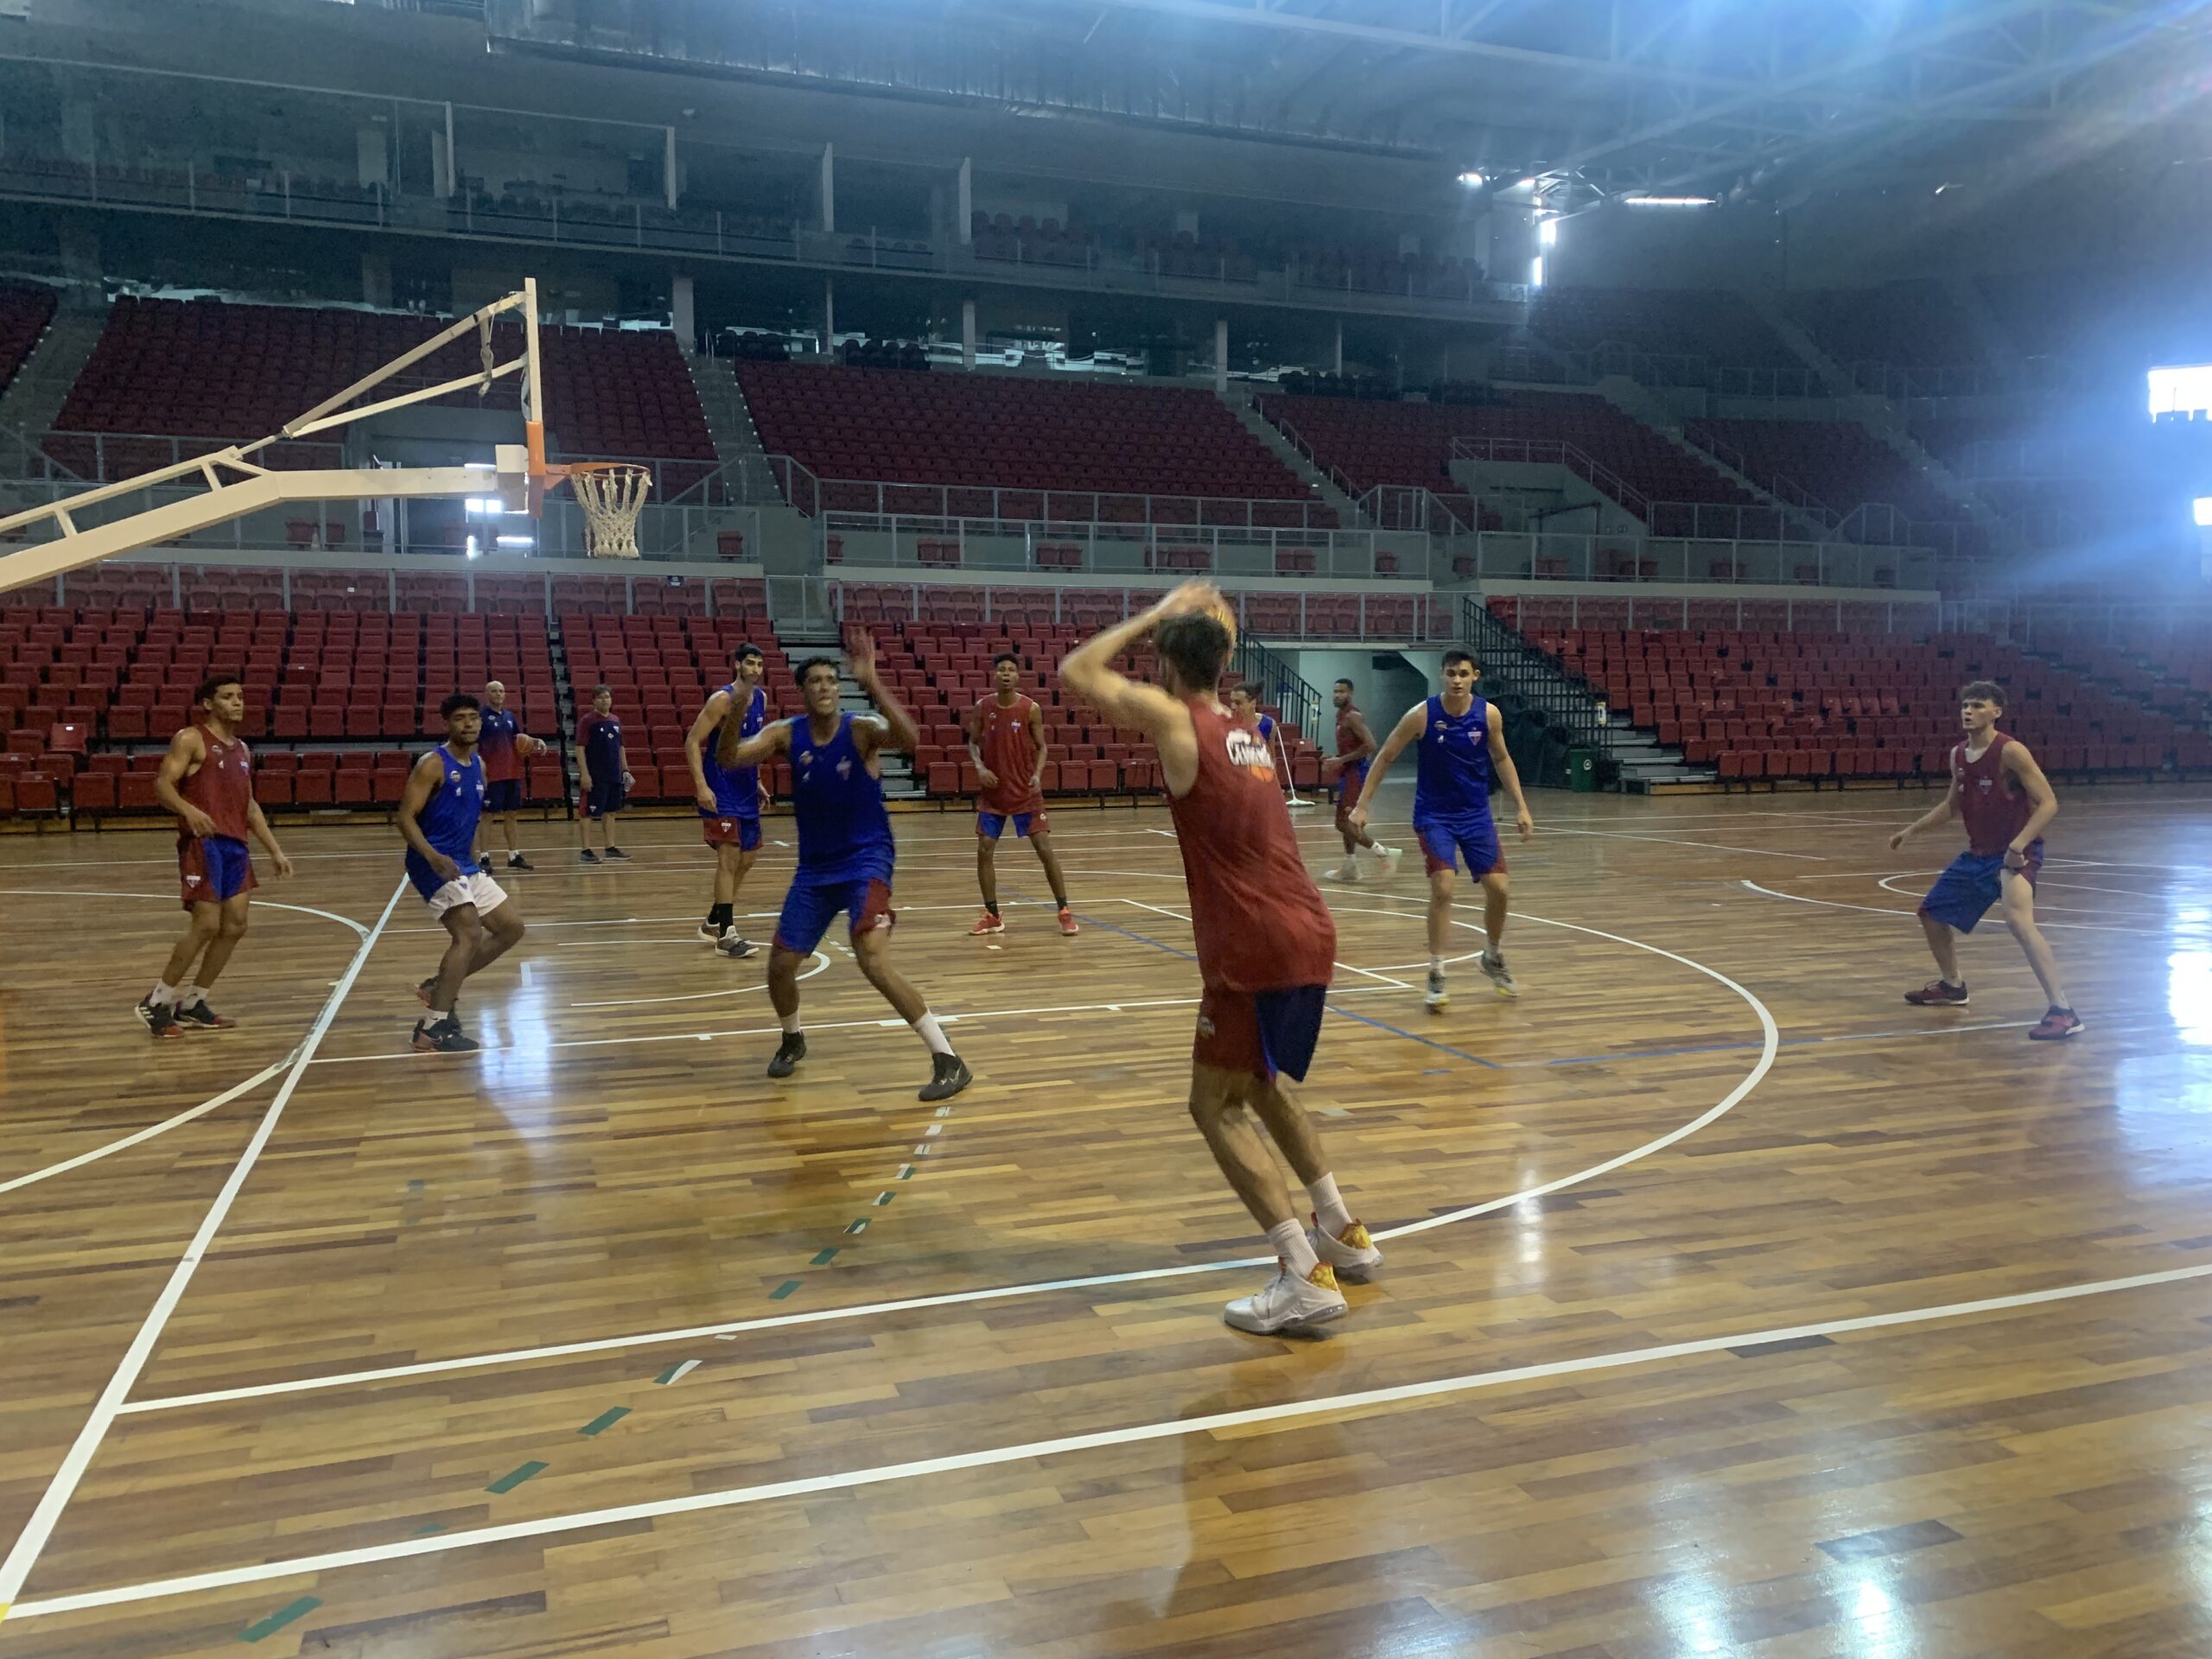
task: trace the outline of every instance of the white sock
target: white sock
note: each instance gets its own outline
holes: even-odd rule
[[[158,980],[149,995],[149,1001],[156,1006],[175,1006],[178,994],[178,988]]]
[[[1319,1259],[1303,1226],[1294,1218],[1268,1228],[1267,1235],[1277,1255],[1287,1265],[1294,1276],[1303,1279],[1312,1273]]]
[[[1440,956],[1433,956],[1429,960],[1429,973],[1438,976],[1443,976],[1446,970],[1445,959]]]
[[[202,1001],[204,993],[188,980],[179,987],[175,995],[175,1005],[180,1008],[190,1008]]]
[[[1308,1185],[1306,1189],[1313,1205],[1318,1226],[1332,1237],[1339,1237],[1354,1219],[1340,1196],[1333,1174],[1325,1173]]]
[[[936,1016],[926,1011],[912,1023],[912,1027],[933,1055],[950,1055],[954,1052]]]
[[[782,1031],[788,1035],[796,1035],[801,1032],[800,1015],[795,1009],[791,1014],[778,1015]]]

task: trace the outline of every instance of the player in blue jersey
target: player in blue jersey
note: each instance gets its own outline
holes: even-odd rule
[[[810,658],[794,670],[807,712],[774,723],[738,747],[731,764],[747,768],[786,757],[791,766],[798,850],[798,866],[776,927],[768,966],[768,990],[785,1035],[766,1073],[776,1079],[789,1077],[807,1052],[799,1016],[798,971],[840,911],[849,916],[851,947],[862,974],[921,1038],[932,1055],[932,1077],[918,1093],[924,1102],[948,1100],[972,1082],[972,1072],[953,1051],[919,992],[889,964],[888,945],[895,916],[891,898],[895,847],[881,791],[880,755],[911,752],[919,737],[910,715],[878,678],[874,640],[862,632],[849,638],[848,649],[854,677],[880,712],[857,716],[841,711],[839,665],[830,657]]]
[[[1502,786],[1514,801],[1517,832],[1525,842],[1535,830],[1516,766],[1505,744],[1500,712],[1475,691],[1480,667],[1470,653],[1454,648],[1442,657],[1443,692],[1408,709],[1375,758],[1351,817],[1355,827],[1364,828],[1379,785],[1395,760],[1409,745],[1419,744],[1413,825],[1425,855],[1430,885],[1427,931],[1431,954],[1425,1005],[1436,1011],[1447,1006],[1445,966],[1458,862],[1462,858],[1484,890],[1486,943],[1479,964],[1502,996],[1517,996],[1518,987],[1506,966],[1502,950],[1510,892],[1504,860],[1489,803],[1492,786]]]
[[[764,797],[757,767],[741,767],[731,763],[741,742],[760,734],[767,721],[767,700],[761,685],[766,661],[760,647],[743,644],[733,654],[734,680],[711,695],[686,735],[685,750],[706,844],[714,849],[716,860],[712,905],[698,934],[733,959],[753,957],[759,947],[734,928],[734,904],[745,876],[755,861],[761,840],[760,816]]]
[[[462,692],[446,698],[440,708],[447,728],[446,741],[418,760],[409,778],[395,821],[406,843],[406,875],[450,937],[438,972],[417,986],[417,995],[431,1013],[414,1027],[413,1046],[417,1052],[467,1052],[480,1046],[463,1034],[455,1008],[462,982],[511,950],[524,937],[524,924],[510,898],[484,869],[474,852],[486,790],[482,760],[476,749],[481,729],[481,706],[475,696]]]

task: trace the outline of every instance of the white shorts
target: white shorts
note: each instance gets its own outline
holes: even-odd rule
[[[441,918],[448,911],[462,906],[474,905],[480,916],[488,914],[505,901],[508,896],[488,874],[480,870],[445,883],[425,899],[433,918]]]

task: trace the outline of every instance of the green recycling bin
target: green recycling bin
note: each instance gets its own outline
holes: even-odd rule
[[[1570,789],[1576,792],[1594,792],[1597,787],[1596,752],[1589,747],[1573,747],[1568,750],[1567,760]]]

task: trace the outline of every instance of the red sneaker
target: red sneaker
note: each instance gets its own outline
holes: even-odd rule
[[[998,915],[986,912],[969,931],[968,937],[984,937],[1002,934],[1005,931],[1003,921]]]
[[[1939,979],[1916,990],[1906,992],[1904,998],[1908,1003],[1916,1006],[1962,1007],[1967,1005],[1970,995],[1964,982],[1954,987]]]
[[[2043,1019],[2027,1033],[2031,1040],[2053,1041],[2069,1039],[2084,1029],[2083,1023],[2070,1008],[2054,1007],[2049,1008]]]
[[[1078,925],[1071,911],[1064,906],[1057,913],[1061,934],[1072,937],[1079,931]]]

